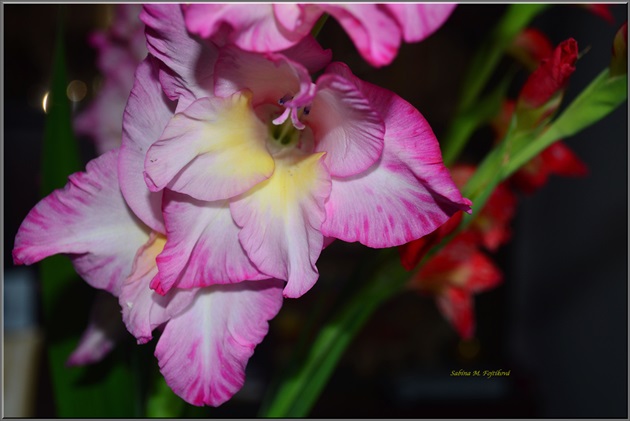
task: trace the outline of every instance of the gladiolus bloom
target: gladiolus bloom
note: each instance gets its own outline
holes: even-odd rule
[[[211,40],[218,44],[232,43],[244,50],[255,52],[276,52],[295,46],[308,35],[315,24],[324,13],[328,13],[337,20],[346,31],[365,60],[374,66],[378,67],[390,64],[397,54],[401,41],[416,42],[428,37],[442,25],[454,10],[456,4],[276,4],[243,5],[209,4],[193,4],[183,6],[188,30],[192,33]]]
[[[140,70],[125,115],[123,145],[121,152],[121,187],[132,208],[151,227],[167,234],[165,249],[157,258],[158,273],[150,285],[162,295],[174,287],[187,288],[271,278],[286,280],[285,297],[299,297],[310,289],[318,277],[316,263],[326,237],[359,242],[370,247],[394,247],[432,232],[458,210],[468,211],[471,203],[458,192],[441,160],[438,143],[425,119],[410,105],[392,93],[357,79],[343,64],[333,63],[313,84],[309,72],[323,67],[330,57],[310,38],[286,52],[266,55],[245,52],[230,44],[217,50],[213,45],[199,42],[187,34],[179,8],[167,5],[146,5],[141,17],[147,26],[149,51],[163,62],[158,71],[161,84],[167,96],[178,101],[176,111],[164,106],[160,93],[150,92],[143,86],[151,84],[151,69]],[[152,193],[143,198],[134,193],[147,185]],[[156,207],[163,193],[163,222]]]
[[[276,315],[282,305],[282,281],[268,280],[185,290],[174,290],[162,297],[149,288],[150,279],[157,273],[155,258],[165,245],[165,238],[142,223],[128,208],[120,192],[116,171],[118,150],[113,150],[90,162],[85,172],[72,175],[66,187],[55,191],[37,204],[22,224],[16,237],[13,255],[16,264],[31,264],[51,255],[61,253],[69,255],[77,272],[93,287],[106,291],[117,297],[120,304],[116,312],[104,301],[94,310],[111,325],[117,323],[121,307],[126,328],[143,344],[149,341],[155,328],[163,328],[155,353],[162,373],[172,390],[189,403],[196,405],[219,405],[229,399],[244,383],[245,366],[255,347],[267,334],[268,320]],[[107,325],[89,328],[83,341],[69,360],[69,364],[80,364],[97,360],[112,347]]]

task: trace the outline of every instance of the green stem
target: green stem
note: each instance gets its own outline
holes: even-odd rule
[[[573,135],[599,121],[613,111],[627,99],[627,74],[611,77],[609,69],[604,69],[588,86],[564,111],[538,138],[533,141],[527,141],[523,139],[515,143],[518,148],[517,153],[506,166],[506,177],[512,174],[534,157],[543,151],[556,141]]]
[[[289,378],[284,381],[274,399],[265,411],[260,414],[264,417],[303,417],[307,415],[316,401],[346,348],[357,333],[377,308],[384,302],[400,291],[410,276],[409,272],[405,271],[397,259],[386,262],[368,282],[364,284],[324,327],[316,338],[302,366]]]
[[[311,31],[311,35],[315,38],[316,38],[326,22],[329,16],[329,14],[328,13],[324,13],[318,20]]]
[[[494,72],[501,58],[516,36],[537,15],[550,5],[546,4],[512,4],[485,41],[474,57],[463,82],[463,91],[457,109],[456,115],[442,141],[442,149],[444,161],[447,166],[451,165],[457,158],[465,146],[471,135],[480,124],[485,122],[481,119],[471,119],[470,115],[475,113],[479,96]]]

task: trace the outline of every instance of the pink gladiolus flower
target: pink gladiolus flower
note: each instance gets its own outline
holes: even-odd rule
[[[167,97],[178,100],[175,112],[164,105],[160,93],[148,91],[144,86],[152,83],[150,71],[140,71],[125,113],[123,142],[120,161],[122,190],[131,207],[151,228],[167,234],[164,250],[157,258],[158,273],[150,285],[162,295],[174,287],[189,288],[269,278],[287,280],[284,296],[299,297],[311,288],[318,278],[316,263],[327,237],[374,247],[394,247],[432,232],[458,210],[470,210],[470,201],[461,197],[442,162],[437,140],[419,111],[392,93],[357,79],[342,63],[331,64],[314,84],[308,72],[320,69],[330,58],[310,37],[287,51],[264,56],[229,45],[217,50],[213,45],[199,42],[187,34],[179,8],[171,5],[146,5],[141,17],[147,26],[149,52],[162,61],[158,77]],[[148,186],[152,193],[146,197],[137,194]],[[137,175],[144,170],[144,180]]]
[[[85,173],[74,174],[64,189],[57,190],[37,204],[24,221],[17,234],[13,253],[15,264],[31,264],[51,255],[61,253],[69,255],[78,273],[93,287],[107,291],[119,299],[120,307],[114,312],[108,304],[96,309],[101,319],[109,318],[104,325],[90,327],[68,364],[79,364],[96,360],[113,345],[108,339],[107,324],[116,323],[122,306],[123,319],[128,330],[142,343],[149,341],[155,328],[162,327],[163,331],[156,346],[155,354],[167,383],[181,398],[194,405],[219,405],[227,400],[243,386],[246,365],[255,347],[267,333],[269,320],[276,315],[282,305],[282,281],[268,280],[185,290],[174,290],[162,297],[149,288],[150,281],[157,271],[155,259],[165,244],[164,236],[143,224],[128,208],[120,191],[117,174],[118,150],[113,150],[90,162]]]
[[[390,64],[396,56],[402,40],[406,42],[416,42],[427,38],[443,24],[455,8],[456,4],[276,4],[241,5],[215,4],[196,4],[183,5],[187,28],[193,33],[205,38],[210,38],[217,44],[233,43],[243,50],[255,52],[277,52],[296,45],[309,34],[314,25],[323,14],[327,13],[334,17],[346,31],[363,57],[372,65],[378,67]]]
[[[133,84],[135,70],[147,53],[144,24],[137,18],[142,8],[142,4],[118,4],[114,6],[114,17],[110,27],[105,31],[97,31],[90,35],[89,42],[98,51],[97,66],[104,79],[102,86],[94,101],[74,118],[74,128],[77,134],[88,136],[95,144],[96,152],[100,155],[121,145],[123,112]],[[77,348],[68,360],[68,365],[80,365],[96,363],[106,356],[125,332],[124,325],[118,320],[109,316],[114,311],[118,311],[118,305],[113,306],[108,298],[100,296],[95,302],[90,321]]]
[[[95,142],[96,150],[99,155],[120,146],[122,133],[122,118],[125,105],[133,84],[135,68],[147,54],[143,23],[137,18],[142,6],[138,4],[116,4],[115,13],[111,27],[105,32],[100,31],[93,33],[90,37],[90,43],[98,52],[97,66],[104,79],[102,86],[95,100],[74,119],[74,130],[79,134],[88,136]]]

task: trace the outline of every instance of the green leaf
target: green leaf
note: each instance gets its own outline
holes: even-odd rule
[[[133,386],[134,382],[124,353],[116,351],[100,364],[89,367],[65,367],[65,361],[76,346],[83,329],[87,326],[89,309],[94,293],[77,275],[66,256],[53,256],[42,261],[40,265],[44,322],[47,338],[47,346],[57,417],[113,417],[134,416]],[[51,88],[48,98],[43,147],[41,195],[46,195],[66,184],[68,175],[81,169],[78,148],[73,134],[69,102],[66,96],[67,76],[63,35],[63,6],[61,6],[55,48]]]

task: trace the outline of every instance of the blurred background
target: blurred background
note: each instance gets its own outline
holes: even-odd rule
[[[310,415],[314,417],[364,417],[477,418],[482,417],[627,418],[628,414],[628,263],[628,198],[627,103],[606,118],[565,142],[589,167],[589,175],[579,179],[552,177],[548,184],[532,196],[520,196],[511,242],[492,257],[505,275],[502,286],[476,296],[477,333],[474,340],[463,342],[438,312],[433,299],[408,290],[381,307],[353,342]],[[50,83],[58,5],[5,5],[4,12],[4,334],[5,416],[55,417],[56,413],[42,328],[37,267],[14,267],[10,253],[19,224],[39,199],[41,149],[45,114],[42,104]],[[392,90],[422,111],[440,140],[454,112],[464,72],[472,56],[507,5],[460,5],[441,29],[422,43],[403,45],[393,65],[374,70],[359,57],[349,39],[334,20],[329,18],[319,38],[324,47],[333,47],[334,60],[345,61],[359,77]],[[355,268],[374,254],[360,245],[337,242],[323,252],[318,265],[321,277],[317,285],[300,300],[289,300],[271,324],[270,332],[250,361],[244,390],[223,406],[190,412],[191,416],[226,417],[254,417],[270,381],[286,361],[309,315],[317,310],[323,319],[331,310],[330,306]],[[573,36],[582,51],[587,49],[570,81],[564,104],[568,103],[609,63],[613,36],[627,17],[627,4],[610,5],[615,23],[609,23],[579,5],[554,5],[535,19],[531,25],[547,33],[554,45]],[[77,5],[66,5],[66,46],[68,81],[80,81],[82,95],[73,95],[73,113],[80,111],[95,97],[102,80],[95,65],[96,53],[87,43],[88,34],[106,27],[113,16],[111,4]],[[464,155],[471,160],[485,153],[492,140],[491,132],[479,130]],[[451,370],[510,370],[511,376],[493,379],[450,377]],[[88,139],[78,138],[84,164],[96,154]],[[77,305],[75,316],[80,326],[86,325],[89,305]],[[150,358],[155,340],[144,346]]]

